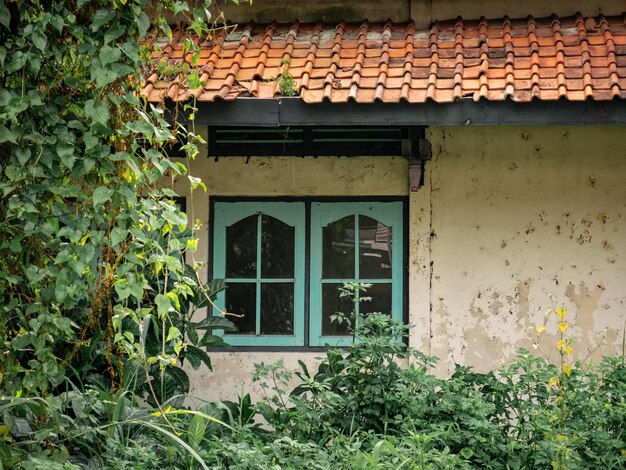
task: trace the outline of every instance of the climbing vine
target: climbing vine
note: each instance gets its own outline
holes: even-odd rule
[[[211,1],[197,2],[193,11],[182,1],[107,0],[1,1],[0,6],[0,343],[0,408],[5,413],[0,431],[0,456],[9,466],[37,454],[25,442],[38,441],[40,454],[59,459],[69,451],[60,437],[67,429],[66,419],[79,419],[87,403],[85,394],[102,393],[106,396],[132,392],[163,411],[163,404],[188,391],[189,382],[180,362],[187,360],[193,367],[212,366],[204,347],[221,342],[210,330],[231,326],[225,318],[208,318],[193,312],[206,306],[221,284],[201,282],[192,259],[197,243],[193,232],[199,226],[184,213],[170,184],[174,177],[186,177],[195,189],[202,184],[187,172],[185,161],[195,157],[201,138],[175,121],[177,116],[194,114],[191,104],[178,110],[149,104],[139,94],[142,75],[164,66],[150,60],[157,41],[145,41],[150,37],[173,36],[166,17],[189,27],[199,36],[210,37],[213,31]],[[167,152],[174,142],[181,145],[187,159],[170,159]],[[192,42],[186,46],[192,57],[197,53]]]

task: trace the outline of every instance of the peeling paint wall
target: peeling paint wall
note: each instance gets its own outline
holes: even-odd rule
[[[483,371],[497,367],[502,360],[510,359],[519,347],[530,348],[532,333],[527,330],[544,321],[544,313],[550,306],[566,306],[573,322],[572,334],[579,339],[574,347],[580,358],[593,350],[593,357],[621,352],[626,316],[626,147],[623,143],[626,127],[506,127],[437,127],[427,131],[433,147],[433,160],[426,164],[425,185],[417,192],[408,194],[408,162],[402,158],[363,157],[353,158],[310,157],[228,158],[213,159],[202,156],[192,162],[191,174],[202,178],[211,196],[409,196],[409,322],[415,325],[409,341],[412,346],[442,359],[436,372],[445,376],[457,362]],[[251,382],[255,362],[283,359],[288,367],[296,369],[298,358],[313,366],[321,352],[211,352],[216,371],[194,373],[192,394],[203,399],[232,398],[243,389],[258,397],[260,391]],[[209,241],[209,197],[197,189],[187,201],[189,215],[203,224],[195,260],[207,262]],[[188,184],[181,179],[177,188],[184,194]],[[556,338],[545,336],[546,345],[554,343]]]
[[[571,333],[577,338],[574,348],[581,358],[594,351],[594,357],[621,352],[626,316],[626,155],[623,127],[457,127],[430,129],[434,160],[430,162],[431,192],[431,234],[430,255],[432,263],[430,299],[431,307],[431,353],[442,358],[440,373],[448,373],[455,362],[473,366],[482,371],[497,367],[500,361],[511,357],[519,347],[532,347],[528,328],[543,323],[545,310],[552,306],[566,306],[575,324]],[[544,337],[544,346],[555,344],[555,338]]]
[[[206,158],[206,148],[202,148],[200,157],[191,162],[189,173],[202,179],[210,196],[263,196],[267,197],[294,196],[406,196],[408,192],[408,164],[406,159],[399,157],[322,157],[318,158],[282,157],[253,157],[249,159],[240,157]],[[312,367],[322,352],[244,352],[240,353],[224,352],[210,352],[216,370],[212,373],[207,371],[191,372],[192,387],[191,395],[204,399],[231,399],[243,389],[256,397],[260,396],[261,390],[252,384],[251,378],[254,371],[254,364],[262,361],[269,363],[282,359],[289,368],[296,371],[299,359]],[[202,190],[193,191],[193,195],[188,194],[188,182],[182,179],[175,185],[180,194],[187,196],[188,215],[191,220],[199,219],[204,229],[199,232],[198,250],[193,261],[207,262],[209,250],[209,199]]]

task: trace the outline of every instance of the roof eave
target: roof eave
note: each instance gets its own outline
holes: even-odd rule
[[[518,103],[508,100],[503,101],[469,100],[443,104],[431,101],[424,103],[385,103],[381,102],[361,103],[350,101],[346,103],[323,102],[318,104],[307,104],[298,97],[273,99],[241,98],[231,101],[197,102],[196,124],[214,126],[254,126],[263,127],[307,125],[313,126],[354,125],[399,125],[404,126],[463,125],[607,125],[626,124],[626,104],[623,100],[599,101],[590,100],[575,102],[565,100]]]

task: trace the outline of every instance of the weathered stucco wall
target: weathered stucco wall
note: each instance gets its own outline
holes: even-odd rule
[[[414,20],[418,28],[429,27],[433,21],[454,19],[460,16],[465,19],[489,18],[500,18],[506,15],[512,18],[523,18],[529,15],[540,17],[556,14],[560,16],[569,16],[579,12],[586,16],[595,16],[601,13],[608,15],[620,15],[624,10],[624,0],[522,0],[516,1],[490,0],[387,0],[383,2],[376,0],[360,0],[356,1],[334,0],[293,1],[277,0],[254,0],[251,5],[243,1],[238,6],[231,2],[219,3],[227,20],[236,23],[244,23],[251,20],[258,22],[290,22],[298,20],[302,22],[319,21],[361,21],[365,19],[372,21],[385,21],[389,19],[396,22]]]
[[[408,192],[408,165],[406,159],[398,157],[326,157],[314,158],[284,157],[253,157],[249,159],[237,157],[224,157],[217,160],[201,156],[191,163],[190,174],[201,178],[206,185],[208,195],[213,196],[378,196],[406,196]],[[192,372],[192,395],[203,399],[232,398],[243,389],[258,397],[261,391],[252,384],[251,378],[254,371],[254,364],[260,362],[270,363],[283,358],[287,367],[293,370],[298,370],[298,360],[302,360],[311,367],[322,352],[270,352],[210,352],[216,370],[212,373],[207,371]],[[199,232],[198,250],[194,256],[195,260],[207,262],[208,257],[209,229],[209,200],[202,190],[195,190],[191,199],[187,191],[188,183],[181,179],[177,187],[181,194],[187,194],[188,216],[194,220],[199,219],[205,229]],[[206,155],[205,147],[201,152]]]
[[[578,340],[574,347],[580,357],[600,346],[595,355],[622,352],[626,310],[626,154],[625,127],[458,127],[431,129],[434,159],[430,164],[431,190],[431,229],[430,258],[432,265],[430,297],[431,311],[430,331],[431,339],[430,352],[442,358],[441,372],[448,372],[454,362],[473,366],[483,371],[497,366],[500,361],[509,357],[521,346],[530,347],[528,327],[543,323],[544,312],[551,306],[566,305],[575,324],[572,333]],[[547,337],[545,346],[556,341]]]
[[[202,156],[192,163],[191,174],[203,178],[210,196],[409,196],[409,321],[416,325],[410,338],[410,345],[441,358],[437,373],[448,374],[455,363],[470,365],[484,371],[511,357],[520,346],[530,347],[531,329],[542,321],[548,307],[566,305],[574,325],[572,332],[578,339],[574,347],[580,357],[595,349],[595,356],[621,352],[626,316],[626,127],[465,127],[431,128],[428,133],[433,146],[433,160],[426,165],[425,184],[418,192],[408,194],[407,160],[400,158],[363,157],[359,158],[307,158],[289,157],[213,159]],[[243,389],[258,394],[251,382],[254,362],[271,362],[283,357],[287,366],[297,368],[298,358],[312,365],[320,352],[211,352],[216,372],[194,374],[192,394],[204,399],[231,398]],[[188,212],[203,223],[196,260],[208,260],[209,198],[198,189],[188,201]],[[546,345],[555,339],[545,336]],[[181,182],[179,188],[184,192],[186,184]]]

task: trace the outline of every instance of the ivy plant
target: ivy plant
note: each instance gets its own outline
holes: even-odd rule
[[[219,282],[204,283],[200,278],[194,256],[198,223],[180,209],[170,183],[175,178],[187,178],[193,189],[203,186],[199,179],[187,174],[187,162],[196,156],[201,138],[175,121],[174,115],[193,115],[193,102],[180,109],[147,103],[139,92],[143,74],[155,72],[161,65],[152,62],[151,53],[159,41],[145,41],[149,37],[173,37],[165,17],[180,19],[198,36],[211,35],[211,1],[196,2],[193,11],[182,1],[111,0],[0,1],[0,345],[0,401],[4,415],[0,415],[0,456],[9,466],[38,455],[60,460],[68,453],[67,440],[68,424],[83,419],[89,396],[116,399],[129,391],[161,410],[161,419],[166,418],[164,403],[189,390],[189,381],[181,363],[186,360],[193,367],[212,365],[204,347],[221,343],[211,332],[214,328],[227,329],[233,325],[224,318],[206,318],[197,313],[222,286]],[[110,419],[104,404],[93,404],[89,419]],[[175,160],[167,156],[173,142],[180,142],[187,158]],[[193,57],[185,70],[196,77]],[[199,54],[192,42],[186,48],[194,58]]]

